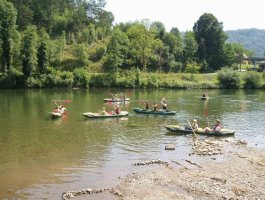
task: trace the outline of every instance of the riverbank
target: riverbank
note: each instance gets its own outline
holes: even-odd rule
[[[229,139],[215,141],[209,140],[198,141],[193,143],[193,149],[187,157],[180,162],[174,161],[167,162],[161,161],[150,161],[142,163],[135,163],[134,166],[139,168],[139,172],[133,173],[121,178],[120,184],[113,188],[109,189],[103,189],[99,190],[87,189],[74,192],[64,193],[63,198],[74,197],[77,199],[84,199],[89,197],[87,195],[101,196],[100,199],[122,199],[126,200],[132,199],[136,200],[149,199],[188,199],[186,200],[196,199],[264,199],[265,193],[264,187],[265,183],[265,152],[263,151],[247,147],[244,141]],[[205,157],[199,162],[194,162],[196,156]]]
[[[51,69],[48,74],[43,75],[40,77],[33,77],[23,80],[23,75],[19,73],[15,72],[7,74],[0,74],[0,89],[11,88],[71,88],[75,89],[82,88],[111,88],[126,89],[124,88],[133,89],[159,88],[178,89],[240,89],[244,88],[249,89],[265,89],[265,73],[257,72],[239,72],[228,68],[224,68],[216,73],[204,73],[200,74],[184,73],[160,73],[142,72],[135,70],[126,70],[114,73],[90,73],[83,69],[77,69],[73,72],[65,71],[62,72],[58,70]]]

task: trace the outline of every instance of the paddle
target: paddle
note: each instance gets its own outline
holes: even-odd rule
[[[58,102],[71,103],[73,101],[71,100],[53,100],[51,101]]]
[[[189,121],[188,119],[187,122],[188,122],[190,127],[192,130],[194,135],[197,136]]]
[[[209,124],[208,111],[208,101],[205,101],[204,104],[204,113],[207,119],[208,125],[209,128]]]

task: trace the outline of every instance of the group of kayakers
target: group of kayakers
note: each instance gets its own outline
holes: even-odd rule
[[[56,112],[60,112],[62,114],[66,113],[67,110],[65,106],[60,103],[57,103],[55,100],[56,109],[55,110]]]
[[[115,94],[111,93],[112,99],[113,100],[118,100],[125,101],[126,100],[126,96],[125,95],[121,93],[119,94]]]
[[[168,106],[166,98],[165,97],[161,100],[160,104],[162,105],[162,109],[166,111],[167,111]],[[159,106],[157,101],[156,100],[152,106],[154,111],[159,111]],[[147,100],[145,103],[145,109],[148,110],[150,109],[149,104],[149,103]]]

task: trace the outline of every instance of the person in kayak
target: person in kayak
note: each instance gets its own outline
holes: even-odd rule
[[[202,97],[206,98],[207,96],[208,98],[208,95],[206,91],[204,91],[202,95]]]
[[[199,127],[199,126],[196,119],[193,119],[192,124],[192,128],[195,132]]]
[[[149,108],[149,102],[147,100],[145,103],[145,109],[148,110]]]
[[[102,115],[108,115],[108,114],[105,109],[105,108],[104,106],[100,112],[99,110],[99,114]]]
[[[165,96],[161,101],[162,109],[166,111],[167,111],[167,102]]]
[[[185,130],[192,130],[197,131],[199,128],[199,126],[196,119],[193,119],[191,126],[192,127],[187,127],[186,125]]]
[[[153,108],[154,111],[158,111],[158,105],[156,100],[155,102]]]
[[[116,115],[120,114],[120,107],[117,105],[115,108],[115,113]]]
[[[206,132],[220,132],[221,130],[221,124],[219,119],[216,119],[216,121],[214,127],[212,129],[208,127],[207,127],[203,130]]]
[[[62,114],[66,113],[67,110],[65,106],[62,105],[60,111]]]

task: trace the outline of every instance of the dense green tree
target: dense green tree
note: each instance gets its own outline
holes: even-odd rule
[[[227,38],[227,37],[223,30],[223,26],[222,23],[218,22],[217,18],[213,15],[209,13],[204,13],[194,25],[193,30],[195,34],[195,38],[198,44],[197,56],[198,56],[200,62],[202,63],[205,61],[208,66],[209,67],[215,70],[217,70],[223,67],[224,61],[223,62],[224,56],[224,43]],[[206,70],[208,69],[203,69]]]
[[[129,48],[130,44],[129,40],[126,34],[123,32],[118,28],[118,27],[114,29],[113,33],[108,46],[107,49],[107,57],[106,61],[104,65],[105,70],[110,71],[116,71],[124,66],[126,66],[126,60],[128,57]]]
[[[48,53],[47,49],[47,45],[45,41],[42,41],[39,48],[38,49],[37,55],[38,61],[38,70],[39,74],[45,74],[47,70],[47,68],[49,64]]]
[[[194,32],[190,31],[186,31],[184,35],[184,40],[183,57],[183,64],[186,65],[187,63],[191,63],[195,61],[196,59],[196,54],[198,47],[197,43],[194,36]]]
[[[171,71],[172,69],[178,67],[175,65],[179,62],[181,62],[182,44],[182,40],[179,32],[172,31],[168,33],[165,33],[163,38],[162,39],[163,42],[165,47],[165,69],[167,71]],[[177,30],[179,29],[175,29],[173,30]]]
[[[156,35],[157,38],[162,39],[164,35],[166,32],[166,31],[165,27],[163,23],[158,21],[156,21],[151,24],[151,28],[155,29]]]
[[[15,9],[11,3],[4,0],[2,0],[0,3],[0,41],[1,47],[0,51],[1,55],[0,54],[1,66],[1,71],[6,73],[10,71],[12,55],[12,35],[15,31],[15,27],[16,19],[17,14]]]
[[[154,50],[153,46],[155,41],[155,34],[153,30],[152,29],[148,29],[148,27],[142,23],[136,23],[130,27],[127,32],[127,34],[130,40],[132,47],[132,53],[135,59],[135,64],[139,64],[145,72],[147,69],[148,64],[154,55]]]
[[[25,30],[22,38],[21,51],[22,67],[22,71],[24,75],[25,78],[27,78],[31,75],[36,72],[37,60],[37,51],[36,47],[37,43],[37,31],[36,33],[37,28],[34,26],[28,26],[26,30]]]

